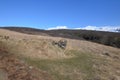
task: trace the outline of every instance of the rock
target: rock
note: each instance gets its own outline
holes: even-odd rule
[[[65,49],[67,44],[67,40],[61,40],[59,41],[58,42],[58,46],[64,49]]]
[[[55,45],[56,45],[63,49],[65,49],[67,44],[67,40],[61,39],[63,40],[57,41],[59,42],[53,41],[52,44]]]

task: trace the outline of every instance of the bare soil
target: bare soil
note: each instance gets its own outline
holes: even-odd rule
[[[8,53],[7,51],[0,49],[0,80],[52,80],[48,73],[35,68],[26,64],[22,61],[21,61],[18,59],[13,55]]]

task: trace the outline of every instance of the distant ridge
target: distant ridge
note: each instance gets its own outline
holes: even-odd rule
[[[84,30],[72,30],[66,29],[50,30],[45,30],[32,28],[24,27],[1,27],[1,29],[5,29],[18,32],[27,34],[36,35],[48,36],[59,37],[74,39],[82,40],[86,40],[99,43],[102,44],[111,46],[120,48],[120,33],[108,32],[100,31]]]

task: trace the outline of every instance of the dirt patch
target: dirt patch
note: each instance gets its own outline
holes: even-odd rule
[[[29,66],[15,57],[15,56],[10,54],[6,51],[2,51],[0,48],[0,80],[51,80],[51,78],[47,72],[44,72],[32,67],[33,66]]]

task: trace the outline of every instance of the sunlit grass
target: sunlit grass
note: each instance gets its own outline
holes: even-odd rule
[[[88,79],[89,77],[89,79],[93,77],[92,61],[92,56],[88,54],[82,53],[78,52],[80,51],[71,50],[70,52],[69,50],[67,54],[71,53],[76,55],[75,57],[67,59],[55,59],[57,60],[53,59],[55,60],[45,59],[35,59],[25,58],[24,60],[29,64],[37,67],[42,70],[47,71],[54,79],[55,80],[81,80],[80,78],[84,79]]]

